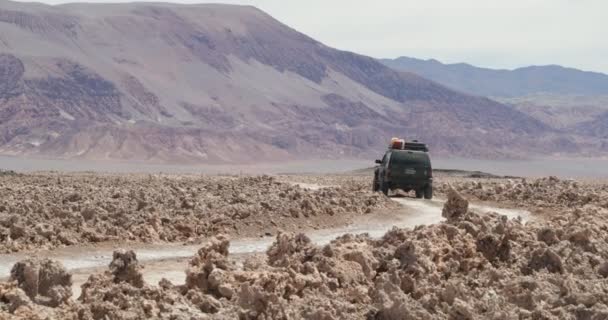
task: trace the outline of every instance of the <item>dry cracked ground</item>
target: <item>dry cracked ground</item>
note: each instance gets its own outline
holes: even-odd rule
[[[323,246],[314,245],[304,233],[291,233],[290,226],[313,220],[312,229],[330,221],[347,222],[349,217],[393,209],[394,203],[386,197],[369,192],[369,177],[238,177],[71,175],[45,174],[24,176],[12,174],[1,176],[2,251],[8,252],[100,241],[176,242],[209,239],[190,260],[183,286],[164,279],[157,283],[145,283],[135,251],[116,250],[106,272],[90,275],[78,297],[72,297],[72,276],[59,262],[47,259],[27,259],[14,264],[9,280],[0,283],[0,319],[388,319],[608,319],[608,185],[598,182],[580,182],[555,178],[529,179],[497,179],[439,178],[436,187],[439,195],[447,199],[442,212],[444,222],[410,229],[393,229],[380,238],[346,234]],[[275,241],[264,254],[251,256],[237,264],[230,254],[230,237],[258,233],[274,221]],[[529,209],[539,217],[526,222],[492,213],[481,214],[469,210],[469,200],[519,205]],[[334,186],[314,191],[292,184],[296,181]]]

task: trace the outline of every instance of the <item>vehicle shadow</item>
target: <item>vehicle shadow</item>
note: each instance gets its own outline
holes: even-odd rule
[[[389,193],[388,197],[391,198],[406,198],[417,199],[415,196],[410,193],[406,193],[402,191],[397,191],[395,192]]]

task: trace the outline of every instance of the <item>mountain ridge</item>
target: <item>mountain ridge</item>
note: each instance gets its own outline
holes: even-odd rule
[[[461,63],[445,64],[435,59],[424,60],[406,57],[400,57],[395,59],[379,59],[382,63],[397,70],[413,72],[427,78],[459,91],[485,96],[508,97],[521,96],[542,93],[577,94],[597,95],[608,94],[608,75],[598,72],[581,70],[552,64],[540,66],[529,66],[512,69],[495,69],[478,67],[467,63]]]
[[[555,152],[565,143],[583,151],[599,142],[568,137],[510,106],[482,97],[461,93],[412,73],[395,71],[383,65],[373,58],[331,48],[285,25],[255,7],[224,5],[178,5],[155,3],[45,5],[3,2],[0,6],[0,51],[0,153],[12,155],[42,155],[70,158],[154,160],[158,161],[249,162],[280,159],[370,157],[385,148],[387,139],[393,136],[415,137],[428,142],[435,154],[483,157],[519,157],[533,153],[548,154]]]

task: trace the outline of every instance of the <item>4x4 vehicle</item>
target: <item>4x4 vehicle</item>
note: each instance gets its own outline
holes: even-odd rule
[[[417,198],[432,199],[433,194],[431,161],[427,151],[426,145],[419,143],[405,143],[404,149],[389,149],[385,154],[382,160],[375,160],[380,165],[375,168],[373,186],[373,191],[381,191],[388,196],[389,190],[401,189],[406,192],[414,190]]]

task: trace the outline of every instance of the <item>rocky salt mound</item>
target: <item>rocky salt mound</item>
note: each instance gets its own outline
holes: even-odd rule
[[[450,187],[448,193],[448,199],[442,210],[442,217],[446,218],[449,221],[458,219],[464,216],[468,211],[468,201],[464,198],[454,189]]]
[[[166,242],[194,241],[223,233],[244,236],[256,236],[261,232],[296,229],[306,226],[324,226],[355,216],[370,213],[374,210],[395,205],[387,198],[360,186],[337,187],[318,190],[308,190],[286,183],[279,182],[267,176],[237,178],[233,177],[162,176],[142,175],[88,175],[84,174],[66,175],[42,174],[0,177],[0,252],[11,252],[32,249],[44,249],[79,244],[109,241]]]
[[[11,271],[9,282],[0,284],[0,299],[2,302],[2,310],[20,318],[28,319],[45,318],[41,317],[49,312],[43,308],[35,308],[36,305],[54,308],[58,307],[68,302],[72,295],[72,281],[71,276],[59,262],[47,259],[39,260],[29,259],[16,263],[13,267]]]
[[[67,306],[58,312],[63,319],[207,319],[204,313],[185,296],[180,293],[168,280],[161,281],[157,287],[144,283],[142,273],[134,252],[121,250],[114,253],[113,258],[108,271],[103,274],[93,275],[82,286],[82,294],[75,303]]]
[[[467,210],[468,201],[456,191],[451,191],[444,211],[446,222],[412,229],[393,229],[380,239],[372,239],[365,235],[345,235],[324,246],[316,246],[303,234],[279,234],[265,255],[251,257],[238,268],[229,256],[229,241],[224,237],[218,237],[200,249],[190,262],[185,286],[175,286],[163,279],[157,287],[141,283],[134,253],[123,252],[115,254],[110,270],[102,275],[93,275],[85,285],[80,299],[52,308],[33,303],[33,310],[43,310],[63,319],[239,319],[374,319],[385,320],[410,319],[606,319],[608,315],[608,223],[606,210],[587,206],[550,221],[534,221],[524,225],[519,219],[510,220],[496,214],[481,215]],[[0,295],[0,310],[6,318],[15,314],[13,301],[30,299],[27,295],[17,299],[3,290]],[[16,285],[9,283],[1,286],[7,288]]]
[[[533,179],[481,180],[458,180],[447,183],[438,184],[437,192],[446,193],[453,188],[459,192],[475,199],[485,201],[508,202],[514,202],[518,204],[542,208],[555,208],[559,209],[568,208],[574,209],[587,205],[592,205],[608,209],[608,184],[599,184],[583,183],[573,180],[563,180],[556,177],[545,177],[547,178]]]

